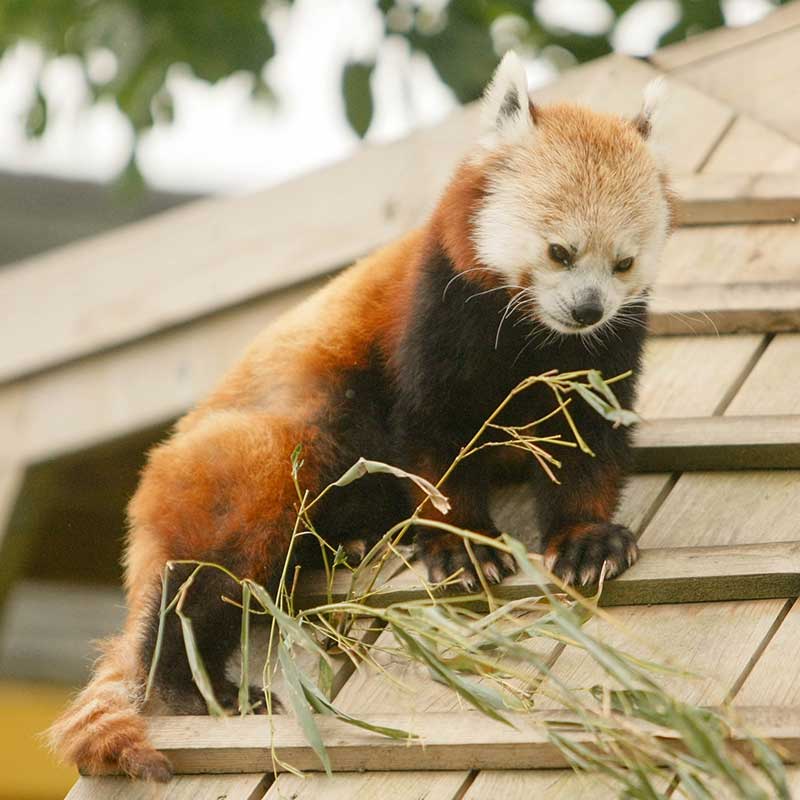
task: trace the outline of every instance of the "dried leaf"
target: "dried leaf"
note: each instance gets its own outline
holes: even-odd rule
[[[350,468],[332,485],[339,487],[345,486],[369,474],[389,474],[396,477],[410,480],[427,495],[433,505],[440,513],[445,514],[451,509],[448,499],[435,486],[425,479],[401,469],[384,463],[361,458]]]

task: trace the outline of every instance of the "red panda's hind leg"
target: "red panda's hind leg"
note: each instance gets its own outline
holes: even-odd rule
[[[241,603],[241,591],[238,584],[221,571],[211,567],[205,567],[197,571],[186,591],[181,612],[191,620],[192,630],[199,655],[208,674],[216,698],[225,709],[235,713],[238,709],[238,687],[226,678],[226,664],[239,644],[241,625],[241,611],[233,603]],[[164,618],[161,645],[156,668],[154,685],[159,698],[173,714],[203,715],[207,713],[206,703],[192,678],[180,619],[176,613],[170,612]],[[145,670],[149,670],[155,656],[159,625],[159,604],[154,604],[140,656]],[[173,600],[176,593],[196,569],[192,564],[177,564],[171,569],[167,583],[167,604]]]
[[[273,592],[292,540],[295,491],[292,480],[290,453],[298,442],[313,445],[313,431],[292,420],[263,414],[222,411],[201,419],[152,452],[130,510],[132,529],[163,544],[163,563],[172,562],[167,574],[167,604],[182,588],[181,613],[190,620],[195,641],[218,701],[234,713],[237,709],[238,689],[226,678],[226,665],[238,646],[241,631],[240,584],[223,570],[241,579],[252,579]],[[180,619],[173,609],[165,616],[155,680],[158,696],[172,714],[206,714],[206,704],[192,678]],[[147,672],[156,653],[160,605],[160,590],[148,610],[148,624],[141,650],[142,667]],[[314,446],[309,446],[308,462],[313,465]]]

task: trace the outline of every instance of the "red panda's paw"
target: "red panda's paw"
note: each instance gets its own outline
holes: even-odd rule
[[[357,566],[362,562],[368,551],[368,544],[366,539],[362,538],[361,539],[353,538],[343,542],[342,546],[346,555],[349,566]]]
[[[638,559],[639,551],[634,534],[624,526],[612,523],[589,522],[573,524],[564,528],[553,536],[548,543],[544,555],[544,566],[567,585],[584,585],[596,583],[599,579],[605,562],[606,566],[605,578],[612,578],[622,573]]]
[[[264,691],[256,685],[250,685],[248,695],[248,706],[247,713],[253,714],[264,715],[283,712],[283,706],[278,697],[273,694],[271,698],[271,713],[268,708]],[[216,699],[225,711],[233,716],[241,713],[239,702],[239,686],[233,682],[227,680],[220,686],[215,686]]]
[[[418,548],[420,556],[427,567],[429,582],[440,583],[457,573],[456,577],[462,587],[471,593],[481,589],[481,582],[462,538],[455,534],[426,532],[418,541]],[[482,572],[487,584],[497,584],[505,577],[516,572],[516,562],[511,555],[490,546],[472,544],[472,553]],[[493,537],[498,534],[493,531],[485,534]]]

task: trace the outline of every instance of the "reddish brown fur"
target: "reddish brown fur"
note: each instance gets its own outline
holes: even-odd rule
[[[619,489],[623,477],[621,469],[615,465],[604,465],[603,469],[598,469],[593,476],[593,483],[588,491],[569,495],[573,502],[565,506],[564,513],[571,519],[590,520],[603,522],[608,521],[612,518],[617,508],[619,500]]]
[[[440,242],[459,272],[478,268],[471,225],[495,158],[490,156],[481,166],[469,162],[460,168],[427,227],[361,261],[264,331],[213,394],[179,422],[172,437],[153,451],[129,509],[130,531],[126,565],[126,585],[129,615],[124,633],[107,643],[91,682],[54,726],[50,735],[60,754],[93,775],[116,767],[136,776],[163,779],[169,770],[165,760],[150,746],[141,714],[144,668],[137,656],[145,632],[147,612],[160,590],[160,579],[167,560],[201,558],[222,548],[238,555],[237,573],[262,581],[284,556],[288,534],[296,495],[289,466],[291,450],[301,441],[304,445],[306,487],[315,493],[314,477],[338,443],[314,422],[336,400],[342,374],[365,366],[376,347],[390,365],[409,318],[420,267],[434,243]],[[594,493],[593,505],[574,510],[597,519],[609,519],[617,500],[612,484],[617,477],[610,475]],[[469,494],[453,494],[454,516],[462,521],[477,513]],[[497,284],[497,278],[481,271],[471,279]],[[618,147],[612,137],[604,136],[597,147]],[[575,527],[563,536],[584,535]],[[575,125],[584,125],[584,117],[575,114]],[[572,113],[560,106],[560,120]],[[537,108],[537,122],[549,118]]]
[[[92,775],[119,768],[134,776],[162,779],[168,774],[167,762],[150,746],[140,711],[144,671],[136,656],[146,623],[146,613],[158,592],[166,561],[197,558],[228,545],[240,556],[240,576],[263,580],[283,555],[287,543],[243,533],[267,529],[291,532],[292,525],[274,525],[278,516],[292,517],[295,489],[291,479],[290,454],[298,442],[306,443],[304,476],[314,476],[318,462],[335,443],[309,422],[326,403],[336,384],[335,376],[365,361],[374,343],[389,353],[402,327],[406,304],[396,298],[409,297],[413,291],[414,265],[425,232],[417,230],[351,268],[263,332],[211,396],[177,423],[174,435],[152,452],[139,487],[129,506],[130,529],[125,578],[129,616],[124,634],[107,642],[91,682],[50,730],[50,738],[59,755]]]

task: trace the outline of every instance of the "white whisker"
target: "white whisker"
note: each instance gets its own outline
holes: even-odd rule
[[[505,320],[526,298],[526,292],[523,290],[514,295],[506,306],[498,326],[495,338],[494,350],[497,350],[499,343],[499,339],[502,327]]]
[[[480,266],[461,271],[459,271],[448,281],[443,290],[442,296],[442,300],[444,300],[447,292],[451,284],[459,278],[464,277],[469,273],[476,271],[491,271],[486,267]]]
[[[508,289],[516,289],[524,291],[524,287],[516,285],[508,284],[504,284],[499,286],[495,287],[473,294],[466,298],[465,303],[475,298],[501,290]]]

